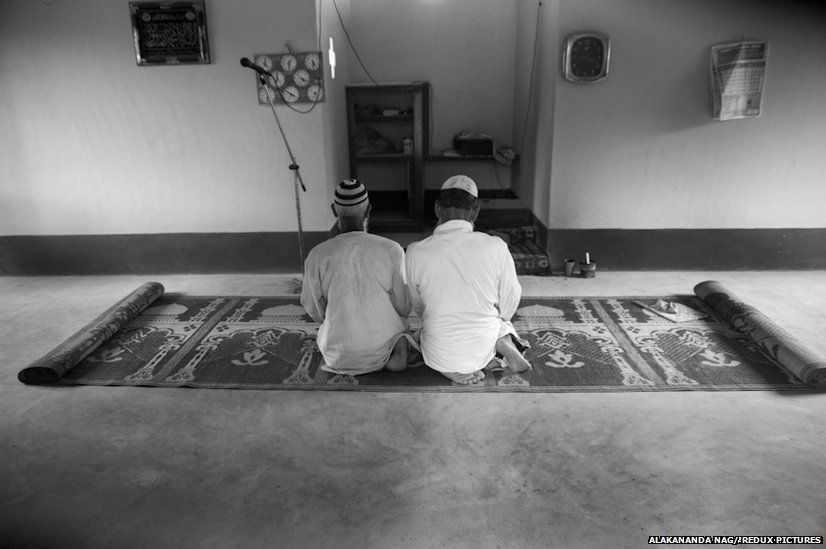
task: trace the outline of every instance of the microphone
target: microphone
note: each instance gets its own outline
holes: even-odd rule
[[[242,57],[240,60],[240,64],[245,67],[251,68],[263,76],[273,76],[270,72],[266,70],[262,67],[256,64],[246,57]]]

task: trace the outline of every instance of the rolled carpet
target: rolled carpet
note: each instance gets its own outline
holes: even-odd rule
[[[826,361],[790,333],[781,327],[757,309],[743,302],[717,281],[709,280],[697,284],[694,288],[695,294],[706,302],[723,320],[740,333],[749,337],[773,358],[808,385],[826,387]]]
[[[125,325],[129,321],[138,315],[164,293],[164,286],[157,282],[147,282],[125,297],[62,343],[18,373],[18,379],[25,384],[44,384],[55,383],[68,371],[80,362]]]

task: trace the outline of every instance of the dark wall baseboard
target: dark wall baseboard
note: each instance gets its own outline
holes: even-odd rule
[[[0,275],[90,275],[196,273],[296,273],[301,271],[297,232],[282,233],[185,233],[130,235],[10,236],[0,237]],[[539,242],[549,253],[553,270],[561,270],[565,258],[583,259],[588,251],[600,270],[659,270],[674,269],[697,270],[826,269],[826,228],[806,229],[662,229],[640,230],[610,229],[548,229],[534,218]],[[328,237],[328,232],[304,232],[304,254]]]
[[[807,229],[661,229],[639,230],[613,229],[545,229],[552,269],[561,270],[565,257],[583,261],[587,251],[600,270],[664,270],[668,269],[747,270],[826,269],[826,228]]]
[[[0,275],[84,275],[202,273],[296,273],[302,271],[297,232],[271,233],[193,233],[114,235],[24,236],[0,236]],[[303,232],[304,253],[328,237],[328,232]]]

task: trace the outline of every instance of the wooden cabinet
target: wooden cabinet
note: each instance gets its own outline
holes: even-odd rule
[[[419,230],[424,221],[424,162],[429,153],[429,85],[426,81],[389,84],[359,84],[346,86],[350,175],[362,181],[368,189],[373,207],[371,226],[375,229],[379,224],[385,230]]]

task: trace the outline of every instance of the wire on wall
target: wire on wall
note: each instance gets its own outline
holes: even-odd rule
[[[353,44],[348,31],[343,21],[341,14],[337,5],[336,0],[332,0],[333,5],[335,9],[341,26],[349,45],[355,56],[360,65],[372,83],[377,85],[378,83],[372,76],[365,66],[360,57],[356,49]]]
[[[322,37],[322,13],[324,4],[323,0],[319,0],[318,7],[317,30],[317,46],[316,51],[321,52],[322,42],[321,35]]]
[[[540,0],[537,6],[537,10],[535,34],[533,49],[532,60],[529,81],[529,92],[522,135],[520,145],[520,151],[524,153],[524,147],[528,124],[529,116],[531,109],[532,98],[534,85],[533,86],[535,68],[537,55],[538,43],[540,27],[540,14],[542,3]]]

